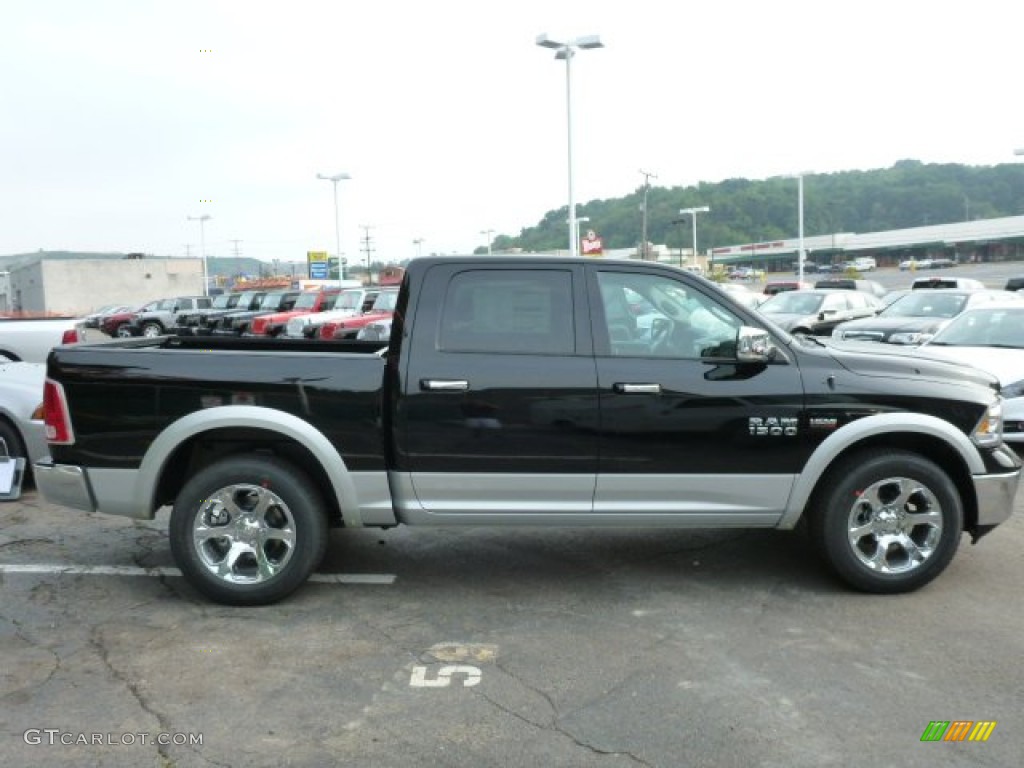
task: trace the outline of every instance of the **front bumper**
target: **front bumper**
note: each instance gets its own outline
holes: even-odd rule
[[[979,528],[990,528],[1006,521],[1012,513],[1022,471],[1019,468],[1011,472],[1000,474],[977,475],[973,477],[973,481],[978,505],[978,515],[977,524]]]

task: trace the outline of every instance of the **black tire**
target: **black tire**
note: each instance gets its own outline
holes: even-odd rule
[[[863,452],[845,459],[830,471],[812,504],[809,521],[812,540],[832,570],[847,584],[862,591],[876,593],[898,593],[912,591],[931,581],[947,567],[958,548],[963,528],[962,501],[954,484],[945,472],[933,462],[917,454],[894,450]]]
[[[0,418],[0,437],[4,442],[6,446],[7,455],[13,459],[24,458],[26,463],[23,484],[25,480],[31,479],[31,466],[25,445],[18,430],[9,422],[4,418]]]
[[[248,454],[223,459],[195,473],[178,495],[170,517],[170,544],[175,561],[192,586],[214,601],[231,605],[260,605],[273,603],[294,592],[308,577],[323,559],[328,537],[327,516],[322,498],[310,479],[293,465],[273,457]],[[250,549],[229,563],[231,544]],[[264,505],[259,511],[254,507],[257,501]]]
[[[118,325],[113,335],[117,338],[129,338],[133,336],[130,325],[127,323],[123,323]]]

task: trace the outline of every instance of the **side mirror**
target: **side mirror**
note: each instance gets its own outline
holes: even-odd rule
[[[741,326],[737,332],[736,349],[736,359],[742,363],[769,363],[775,358],[777,351],[776,347],[772,344],[770,335],[762,329],[748,326]]]

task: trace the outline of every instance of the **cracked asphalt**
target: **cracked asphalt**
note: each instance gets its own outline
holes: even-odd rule
[[[1024,623],[1020,587],[1024,580],[1024,510],[1019,496],[1015,517],[973,547],[965,536],[954,563],[935,583],[912,595],[884,597],[850,593],[826,575],[806,541],[797,533],[515,529],[335,531],[321,574],[395,574],[394,584],[308,584],[284,603],[262,608],[229,608],[207,602],[175,576],[0,572],[0,753],[4,766],[473,766],[947,766],[1018,766],[1024,750]],[[173,567],[166,536],[166,513],[144,523],[50,507],[31,489],[18,501],[0,503],[0,565]],[[934,720],[994,720],[998,723],[987,743],[921,743],[922,732]],[[179,742],[199,733],[202,744]]]

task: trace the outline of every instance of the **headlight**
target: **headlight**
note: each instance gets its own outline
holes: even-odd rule
[[[1024,380],[1020,380],[1001,388],[1001,393],[1005,399],[1024,397]]]
[[[1002,409],[1002,400],[993,403],[987,410],[972,432],[971,438],[977,445],[986,447],[998,444],[1002,441],[1003,424]]]
[[[889,343],[912,345],[920,344],[932,336],[931,334],[920,332],[904,332],[891,334],[888,339]]]

